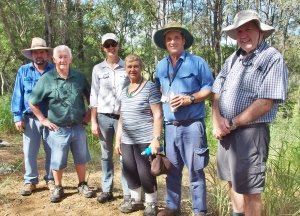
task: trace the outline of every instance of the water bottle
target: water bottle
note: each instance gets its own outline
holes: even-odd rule
[[[141,155],[145,155],[148,156],[152,155],[152,151],[150,147],[147,147],[141,154]],[[159,152],[162,152],[163,150],[163,146],[161,143],[160,146]]]

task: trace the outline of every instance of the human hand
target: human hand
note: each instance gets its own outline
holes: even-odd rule
[[[217,119],[213,119],[213,134],[218,140],[222,140],[224,136],[225,136],[231,132],[230,129],[229,121],[225,118],[221,117]]]
[[[182,106],[186,106],[191,104],[191,101],[189,96],[187,95],[175,95],[174,97],[170,98],[170,103],[171,107],[175,110]]]
[[[59,127],[55,124],[51,122],[50,121],[48,118],[44,118],[41,122],[42,126],[43,124],[44,126],[49,128],[49,130],[51,130],[55,131],[59,129]]]
[[[149,146],[151,149],[152,154],[154,154],[154,155],[159,153],[160,151],[160,143],[157,139],[153,139],[150,144]]]
[[[121,149],[120,142],[116,142],[115,145],[115,150],[116,154],[121,155],[122,155]]]
[[[91,121],[91,130],[92,134],[98,137],[100,136],[100,130],[97,122],[95,122]]]
[[[25,127],[24,122],[22,121],[18,121],[20,122],[15,122],[15,127],[19,132],[23,132]]]

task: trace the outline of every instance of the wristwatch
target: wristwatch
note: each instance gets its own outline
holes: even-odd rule
[[[191,104],[194,104],[195,102],[195,97],[192,95],[190,95]]]
[[[236,129],[237,127],[237,126],[234,121],[234,119],[232,119],[229,121],[230,131],[231,131]]]

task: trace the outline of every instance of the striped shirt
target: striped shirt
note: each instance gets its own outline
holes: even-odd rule
[[[150,143],[153,138],[153,116],[151,110],[150,105],[160,103],[160,95],[159,91],[152,81],[147,81],[142,90],[135,95],[130,97],[127,96],[127,88],[123,89],[121,96],[121,107],[120,111],[122,119],[122,143],[127,144],[135,144]]]
[[[269,112],[262,116],[252,123],[257,123],[262,122],[269,123],[275,118],[278,108],[278,104],[283,102],[287,99],[288,77],[288,70],[281,54],[275,48],[270,47],[264,40],[252,54],[246,56],[240,55],[236,58],[235,62],[233,62],[236,53],[233,53],[226,61],[223,66],[214,83],[212,91],[219,95],[219,107],[221,115],[227,119],[231,119],[241,113],[257,99],[274,99],[274,106]]]

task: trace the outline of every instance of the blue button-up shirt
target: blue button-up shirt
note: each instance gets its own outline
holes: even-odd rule
[[[167,95],[170,90],[176,94],[190,95],[197,92],[201,90],[210,90],[213,84],[213,77],[208,65],[205,60],[198,56],[193,55],[185,51],[181,55],[176,64],[175,68],[173,68],[170,57],[168,56],[162,59],[158,64],[156,69],[156,73],[155,77],[157,86],[161,89],[163,95]],[[191,119],[200,119],[205,117],[205,105],[204,101],[197,103],[186,106],[181,107],[175,112],[171,112],[169,103],[163,103],[164,119],[166,122],[171,121],[178,120],[176,121]],[[173,81],[171,80],[173,75]]]
[[[45,73],[49,71],[54,68],[54,65],[49,63],[46,65],[45,70],[41,73],[35,68],[33,63],[31,61],[31,63],[24,65],[21,66],[18,71],[16,77],[14,89],[11,102],[11,110],[13,114],[14,120],[14,122],[22,121],[23,117],[22,117],[24,113],[32,113],[28,103],[29,96],[33,88],[41,76]],[[45,112],[46,107],[41,107],[41,108],[44,114]]]

